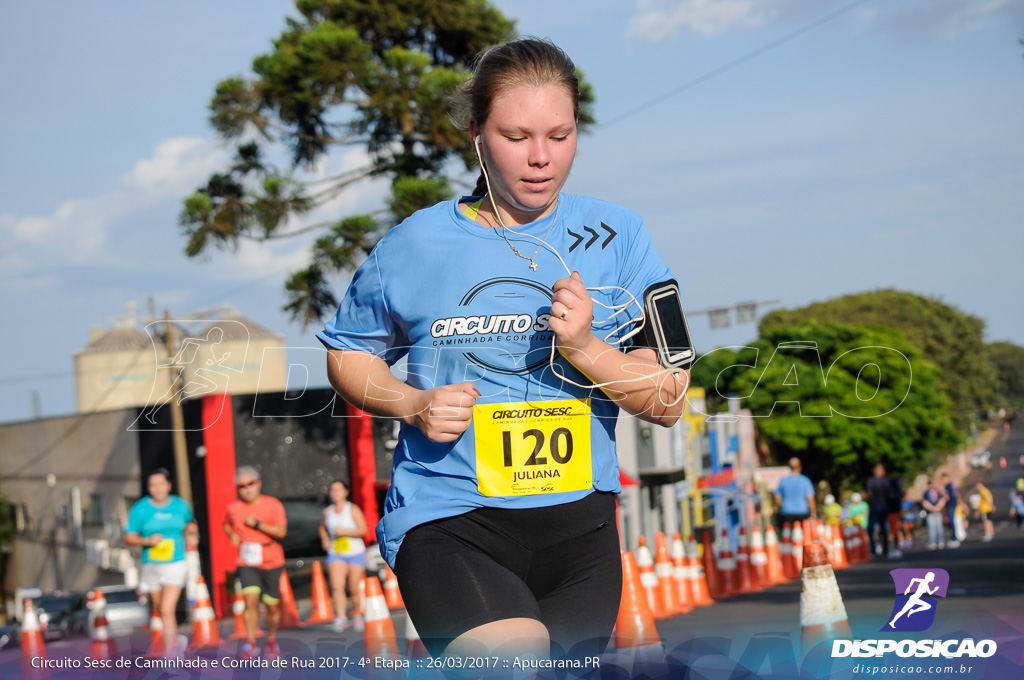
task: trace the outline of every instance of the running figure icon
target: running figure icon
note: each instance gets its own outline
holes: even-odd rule
[[[926,600],[920,599],[925,595],[934,595],[939,588],[938,584],[933,588],[929,589],[929,585],[935,580],[935,572],[929,571],[925,577],[911,579],[903,595],[908,595],[916,582],[918,585],[917,591],[909,597],[904,606],[900,611],[889,623],[890,627],[895,628],[895,622],[906,613],[907,619],[914,614],[932,609],[934,605]]]

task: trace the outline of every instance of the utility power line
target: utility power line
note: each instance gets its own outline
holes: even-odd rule
[[[818,28],[871,1],[872,0],[857,0],[845,6],[733,60],[702,75],[697,77],[603,123],[596,125],[596,129],[603,129],[648,109],[670,98],[688,90],[789,42],[806,33]]]

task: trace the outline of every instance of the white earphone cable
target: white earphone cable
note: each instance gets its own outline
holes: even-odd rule
[[[611,345],[621,345],[640,332],[646,324],[646,312],[631,292],[619,286],[597,286],[585,288],[589,291],[608,290],[621,290],[629,296],[629,301],[619,305],[607,305],[591,296],[592,303],[614,311],[599,323],[604,324],[618,315],[627,311],[631,306],[636,305],[640,315],[636,320],[630,319],[608,332],[602,340]],[[480,138],[478,134],[474,141],[474,147],[487,188],[487,195],[498,223],[504,232],[510,232],[523,238],[533,239],[553,253],[561,263],[568,276],[572,276],[572,271],[556,248],[542,238],[507,227],[502,220],[494,199],[489,180],[489,176],[484,165],[480,148]],[[601,388],[635,382],[648,381],[655,377],[650,375],[629,379],[582,385],[561,373],[554,362],[557,356],[556,336],[553,332],[549,365],[553,374],[564,382],[583,389]],[[663,372],[676,377],[685,369],[671,367],[667,369],[659,366]],[[674,406],[685,398],[685,388],[675,400],[665,406]],[[635,324],[634,328],[618,338],[613,339],[617,334],[631,324]],[[513,248],[513,252],[518,255],[518,251]]]

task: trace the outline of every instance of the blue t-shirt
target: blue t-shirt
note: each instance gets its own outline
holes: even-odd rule
[[[598,389],[582,389],[561,381],[548,366],[554,333],[548,327],[552,284],[570,275],[552,252],[542,245],[536,256],[537,271],[512,252],[500,229],[483,227],[460,212],[458,200],[450,200],[416,213],[387,233],[355,274],[335,316],[317,336],[327,348],[373,352],[392,365],[404,357],[408,363],[406,382],[420,390],[471,381],[481,393],[476,405],[591,398],[590,436],[592,485],[585,489],[523,495],[483,495],[478,489],[474,424],[455,443],[432,443],[416,427],[402,426],[394,458],[392,478],[377,536],[384,556],[391,566],[406,532],[418,525],[481,507],[528,508],[573,502],[595,490],[621,491],[613,435],[618,407]],[[639,304],[609,320],[612,312],[596,304],[594,333],[600,340],[639,315],[645,289],[673,277],[654,246],[640,216],[618,205],[562,193],[558,212],[514,230],[544,239],[560,253],[571,271],[578,270],[585,286],[620,286],[631,292]],[[630,296],[619,290],[590,291],[592,297],[610,306],[628,302]],[[540,242],[507,232],[508,239],[522,254],[532,254]],[[557,370],[579,384],[590,383],[556,352]]]
[[[125,528],[125,533],[134,533],[144,537],[161,534],[165,541],[173,541],[173,546],[166,544],[144,549],[142,553],[142,562],[177,562],[185,559],[184,530],[187,524],[193,521],[192,511],[188,503],[181,498],[170,494],[168,504],[161,506],[154,505],[148,496],[141,499],[131,508]],[[164,559],[165,555],[171,558]]]
[[[782,498],[782,503],[779,510],[780,514],[794,515],[809,514],[810,509],[807,498],[814,495],[813,485],[809,478],[802,474],[790,474],[780,480],[778,485],[777,492]]]

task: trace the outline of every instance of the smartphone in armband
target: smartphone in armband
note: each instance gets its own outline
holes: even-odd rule
[[[678,368],[687,369],[695,362],[696,355],[690,336],[684,314],[678,287],[674,279],[651,286],[644,294],[644,300],[647,317],[647,326],[644,333],[648,346],[657,351],[660,363],[667,368]]]

